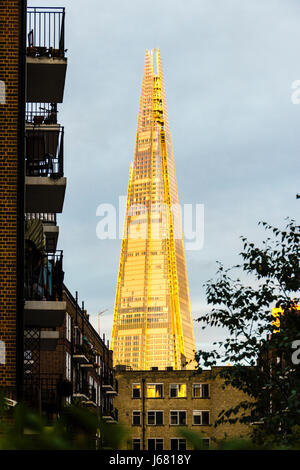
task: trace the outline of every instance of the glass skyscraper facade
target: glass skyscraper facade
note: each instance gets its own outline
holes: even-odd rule
[[[194,368],[195,339],[191,309],[183,239],[171,134],[169,126],[163,73],[159,50],[146,51],[135,146],[134,160],[130,168],[126,211],[116,295],[111,347],[114,353],[114,365],[123,364],[137,370],[147,370],[157,366],[160,370],[170,366],[175,369]]]

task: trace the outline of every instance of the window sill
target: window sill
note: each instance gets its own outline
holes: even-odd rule
[[[208,396],[210,397],[192,397],[192,399],[199,399],[206,400],[204,399],[209,399],[212,397]]]
[[[177,399],[175,400],[180,399],[187,399],[187,397],[170,397],[169,395],[169,399]]]
[[[189,425],[185,424],[169,424],[170,427],[177,426],[182,426],[180,427],[187,426]]]
[[[198,426],[202,427],[200,426],[205,427],[209,427],[213,425],[210,424],[192,424],[192,426],[195,426],[200,427]]]

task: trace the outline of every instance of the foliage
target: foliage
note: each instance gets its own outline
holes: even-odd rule
[[[81,406],[73,405],[66,406],[58,418],[49,427],[41,414],[31,410],[24,404],[18,404],[12,408],[7,406],[3,394],[0,398],[0,450],[79,450],[114,449],[119,448],[120,442],[124,439],[125,431],[123,427],[117,424],[110,424],[101,419],[97,414]]]
[[[262,226],[271,234],[272,238],[268,237],[260,249],[243,236],[242,264],[226,269],[219,263],[216,280],[211,280],[206,283],[207,303],[213,306],[211,311],[197,320],[203,324],[202,329],[209,326],[225,328],[227,332],[227,339],[214,343],[215,349],[210,352],[199,350],[197,356],[200,368],[213,366],[228,362],[233,366],[221,368],[219,374],[224,380],[225,385],[230,385],[246,393],[245,400],[238,405],[222,412],[216,423],[260,423],[252,427],[252,441],[262,445],[268,439],[269,445],[297,445],[299,441],[299,432],[294,432],[300,424],[300,367],[296,347],[300,349],[300,343],[293,343],[300,340],[300,312],[297,307],[299,301],[297,296],[300,286],[300,268],[299,264],[300,238],[300,231],[294,220],[288,219],[285,230],[281,230],[262,221]],[[282,312],[279,317],[281,327],[275,326],[271,307],[282,307]],[[247,285],[231,273],[244,271],[246,279],[251,276],[250,281]]]

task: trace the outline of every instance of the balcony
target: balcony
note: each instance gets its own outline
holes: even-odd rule
[[[80,345],[75,345],[73,357],[74,361],[78,362],[82,368],[94,368],[95,360],[96,359],[94,354],[89,347],[85,344],[78,344]]]
[[[66,310],[66,302],[62,300],[62,289],[64,273],[62,269],[62,262],[63,256],[61,251],[51,254],[42,254],[36,250],[32,242],[27,242],[25,260],[25,284],[24,288],[25,300],[25,325],[32,327],[57,327],[62,325],[64,321]]]
[[[62,103],[63,99],[67,62],[65,55],[65,8],[45,8],[29,7],[27,10],[27,36],[28,40],[27,55],[27,101],[32,102]]]
[[[58,124],[45,124],[35,125],[27,122],[26,127],[26,153],[25,157],[26,163],[26,176],[25,180],[26,186],[25,211],[31,213],[53,213],[62,212],[66,186],[66,179],[63,175],[64,153],[64,128]]]
[[[105,394],[113,395],[117,395],[118,393],[118,383],[116,379],[115,380],[112,374],[104,374],[102,377],[102,383],[101,385],[102,389],[107,393]]]
[[[58,112],[57,107],[57,103],[36,103],[26,102],[26,112],[25,119],[26,125],[30,124],[37,125],[45,124],[46,125],[57,124],[57,118]]]
[[[40,220],[43,225],[43,229],[46,240],[46,249],[47,253],[54,253],[56,250],[59,232],[59,228],[56,224],[56,213],[25,213],[25,221],[32,220]]]
[[[55,351],[56,349],[59,337],[59,331],[47,331],[43,330],[39,332],[38,337],[36,335],[35,338],[39,343],[39,349],[42,351]],[[24,337],[25,345],[30,342],[32,338],[32,334],[33,334],[31,330],[24,330]]]
[[[25,374],[24,381],[24,399],[31,407],[35,409],[37,408],[50,415],[58,413],[61,409],[63,397],[72,396],[72,386],[71,382],[62,379],[61,374],[44,374],[42,373],[37,375],[29,374]]]
[[[105,408],[102,413],[102,419],[103,419],[112,424],[113,423],[117,423],[118,421],[118,410],[111,405]]]
[[[97,397],[96,388],[84,382],[85,383],[80,384],[76,384],[75,392],[72,397],[79,399],[81,403],[86,405],[91,406],[97,407]]]

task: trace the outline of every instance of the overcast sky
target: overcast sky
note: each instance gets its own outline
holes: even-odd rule
[[[169,119],[173,142],[180,203],[205,204],[205,239],[202,251],[186,251],[187,267],[194,318],[207,310],[203,283],[215,275],[217,259],[228,266],[237,262],[241,247],[240,234],[258,242],[265,237],[265,233],[257,224],[260,219],[282,226],[285,216],[298,217],[300,205],[295,196],[299,192],[300,106],[291,103],[292,83],[300,78],[300,2],[296,0],[119,0],[52,1],[40,0],[28,2],[29,6],[66,6],[66,41],[68,64],[64,103],[59,108],[59,120],[65,127],[65,172],[67,188],[63,214],[58,217],[60,232],[58,248],[64,250],[65,283],[74,295],[76,289],[97,326],[96,315],[98,310],[110,309],[101,318],[101,330],[110,338],[121,244],[121,240],[99,240],[96,236],[97,206],[102,203],[118,204],[118,195],[126,195],[130,162],[133,157],[145,49],[160,48],[164,71]],[[203,331],[195,324],[196,345],[203,347],[209,345],[220,333]]]

